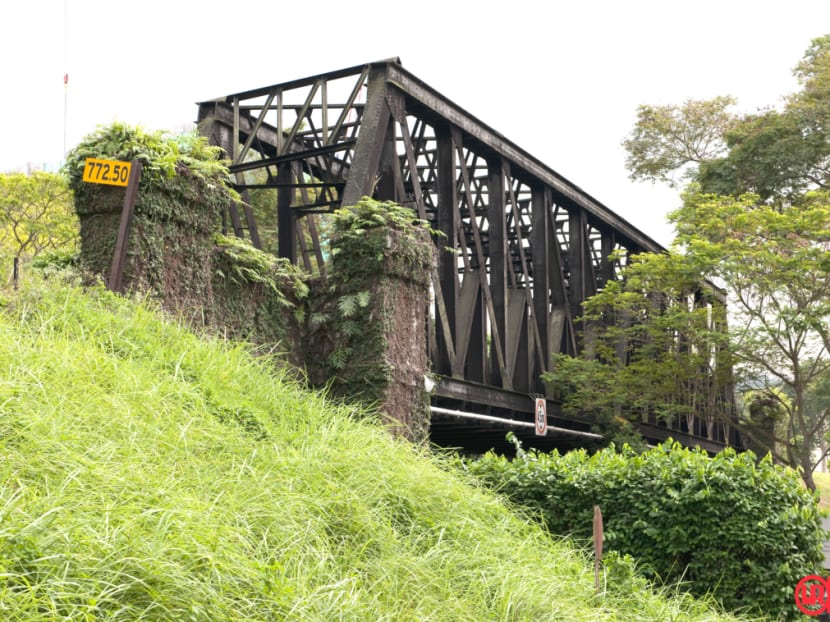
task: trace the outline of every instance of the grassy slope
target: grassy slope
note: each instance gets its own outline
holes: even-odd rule
[[[4,620],[488,620],[724,620],[690,599],[666,599],[636,586],[593,597],[591,570],[583,555],[564,542],[554,543],[538,527],[518,519],[495,497],[471,486],[423,451],[391,441],[382,431],[278,377],[265,360],[254,361],[243,348],[202,340],[131,303],[102,293],[87,296],[70,289],[54,289],[7,302],[0,316],[0,617]]]

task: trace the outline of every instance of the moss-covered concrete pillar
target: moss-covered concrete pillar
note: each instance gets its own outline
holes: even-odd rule
[[[163,302],[165,306],[188,315],[198,314],[202,320],[205,309],[209,310],[212,302],[211,281],[211,256],[214,244],[211,236],[218,229],[222,206],[230,200],[227,189],[195,176],[186,167],[179,165],[173,177],[160,179],[150,174],[145,175],[140,184],[131,226],[128,233],[122,282],[124,290],[149,292]],[[124,189],[78,182],[74,184],[75,206],[80,220],[81,254],[84,267],[92,273],[107,277],[112,263],[123,203]]]
[[[429,400],[424,388],[424,376],[428,372],[427,333],[429,290],[434,259],[434,248],[428,227],[415,219],[412,211],[397,205],[364,198],[355,206],[343,209],[336,216],[332,268],[329,275],[327,301],[329,324],[326,339],[329,345],[324,366],[333,380],[331,386],[340,394],[375,404],[393,433],[415,441],[427,438],[429,423]]]

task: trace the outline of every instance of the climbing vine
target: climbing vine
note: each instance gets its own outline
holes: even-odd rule
[[[338,274],[349,279],[366,280],[372,276],[371,272],[382,267],[389,273],[418,282],[429,283],[432,262],[432,246],[423,244],[424,231],[431,232],[429,223],[416,217],[412,210],[392,202],[380,202],[364,196],[357,204],[337,210],[334,216],[334,233],[332,241],[333,263]],[[394,245],[394,253],[389,252]]]
[[[305,303],[310,291],[306,282],[307,276],[287,260],[259,250],[243,239],[215,234],[213,240],[215,245],[212,259],[214,300],[212,308],[215,323],[231,336],[261,345],[267,345],[281,354],[294,365],[302,365],[302,352],[300,331],[305,315]]]

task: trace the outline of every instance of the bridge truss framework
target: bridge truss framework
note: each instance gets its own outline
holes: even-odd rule
[[[665,249],[591,196],[405,70],[396,58],[226,96],[198,104],[200,130],[228,154],[238,190],[243,194],[263,188],[276,190],[275,223],[258,223],[250,206],[228,208],[229,228],[262,248],[260,229],[275,225],[278,253],[312,272],[325,272],[328,253],[323,215],[368,195],[409,206],[446,236],[438,244],[438,267],[433,276],[434,318],[429,337],[430,363],[440,379],[434,395],[433,440],[474,450],[503,444],[505,430],[511,428],[463,418],[463,412],[528,423],[533,417],[533,395],[545,393],[540,379],[555,353],[579,354],[582,347],[577,321],[583,302],[616,276],[629,255],[645,251],[660,252]],[[703,415],[668,424],[652,419],[641,422],[644,435],[655,442],[671,437],[714,452],[738,439],[729,423]],[[553,414],[565,432],[546,441],[518,431],[530,444],[545,447],[583,441],[590,424]],[[718,399],[730,399],[725,388]]]

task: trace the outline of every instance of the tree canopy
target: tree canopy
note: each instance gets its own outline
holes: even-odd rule
[[[632,179],[668,182],[677,187],[677,175],[683,181],[693,180],[699,183],[702,192],[738,196],[748,192],[757,194],[763,202],[782,207],[790,205],[808,190],[830,188],[830,42],[830,34],[813,41],[794,71],[801,87],[799,91],[784,98],[781,109],[770,108],[750,114],[741,115],[731,110],[737,102],[734,98],[724,96],[702,101],[690,100],[681,105],[657,106],[641,105],[632,133],[622,142],[627,154],[627,165]]]
[[[672,215],[678,231],[677,244],[684,260],[698,266],[704,276],[724,282],[728,288],[730,305],[730,349],[734,358],[739,385],[760,391],[784,412],[788,424],[770,438],[757,435],[750,421],[744,421],[744,433],[760,442],[780,460],[803,470],[805,480],[812,486],[811,474],[818,460],[814,453],[817,438],[827,429],[830,410],[814,391],[830,374],[830,198],[823,192],[808,193],[797,203],[784,210],[762,203],[757,195],[745,195],[738,198],[701,194],[693,187],[685,196],[684,205]]]
[[[733,409],[726,395],[732,383],[731,363],[723,330],[725,319],[722,292],[711,284],[701,286],[705,271],[694,258],[672,252],[664,254],[645,253],[629,257],[623,279],[609,282],[600,292],[585,302],[582,320],[586,336],[586,350],[591,356],[579,358],[557,355],[552,372],[544,377],[562,397],[564,409],[571,413],[590,412],[597,418],[599,430],[608,438],[633,444],[632,437],[637,438],[630,422],[652,416],[665,421],[686,419],[687,429],[693,430],[695,416],[704,413],[722,421],[732,417]]]
[[[634,129],[624,142],[631,179],[668,183],[683,188],[681,207],[670,215],[678,236],[666,254],[633,256],[619,278],[585,304],[585,331],[590,337],[591,362],[560,360],[551,379],[563,388],[566,408],[601,412],[600,420],[631,419],[642,409],[666,417],[696,414],[706,417],[726,417],[737,424],[752,447],[800,470],[807,485],[814,489],[812,472],[826,451],[824,439],[830,423],[830,240],[830,35],[814,39],[795,71],[801,90],[784,98],[781,106],[743,115],[734,112],[735,100],[729,96],[668,106],[640,106]],[[711,387],[726,380],[745,393],[744,407],[738,411]],[[711,296],[721,286],[728,302],[728,333]],[[566,379],[581,369],[586,384],[579,390]]]
[[[681,105],[668,105],[662,106],[640,105],[637,112],[637,121],[630,135],[623,142],[627,155],[626,164],[632,180],[640,181],[645,180],[664,182],[675,188],[695,173],[696,166],[723,156],[726,151],[726,133],[736,125],[736,118],[729,110],[737,101],[731,97],[718,97],[711,100],[688,100]]]

